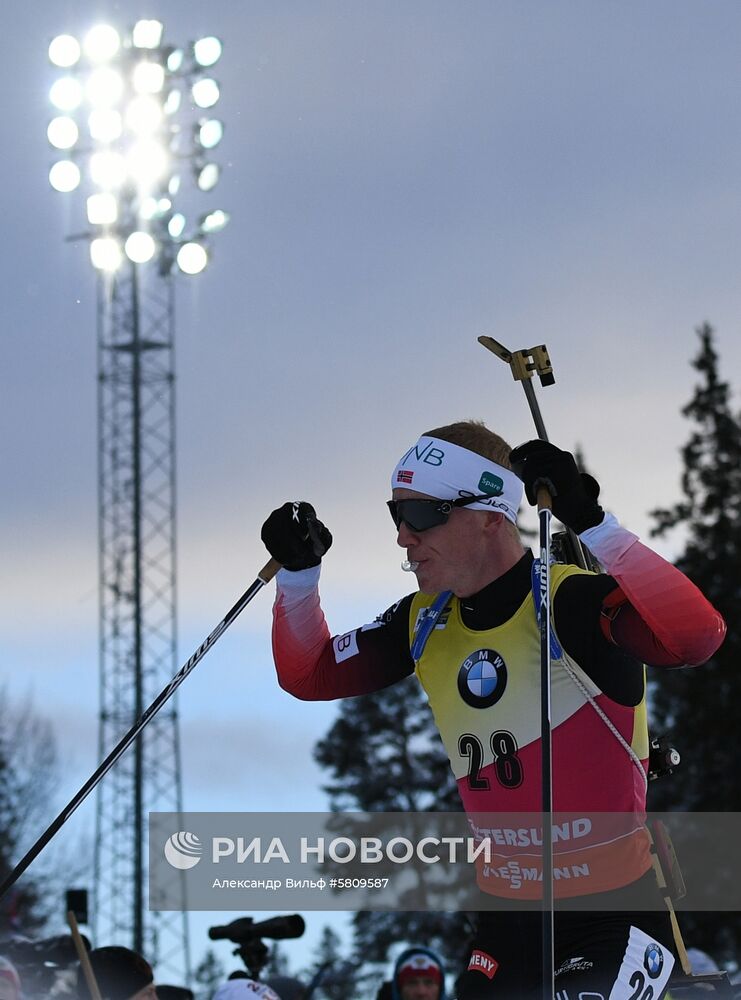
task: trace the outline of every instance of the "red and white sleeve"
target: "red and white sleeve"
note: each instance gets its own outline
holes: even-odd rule
[[[277,593],[273,609],[273,654],[280,686],[301,700],[328,700],[370,693],[395,683],[414,671],[408,645],[409,599],[401,602],[379,619],[342,635],[332,636],[321,607],[318,587],[320,570],[318,566],[298,571],[280,570],[276,576]]]
[[[620,589],[607,597],[602,629],[611,641],[634,648],[641,631],[650,630],[649,638],[655,650],[657,642],[665,655],[652,661],[670,665],[699,665],[709,659],[722,643],[727,628],[722,617],[696,586],[679,570],[641,542],[636,535],[621,526],[613,514],[606,514],[602,523],[581,533],[580,537],[610,575],[614,577]]]

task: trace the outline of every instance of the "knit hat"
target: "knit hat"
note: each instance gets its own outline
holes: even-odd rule
[[[694,947],[687,950],[687,957],[689,958],[693,974],[700,975],[719,971],[719,967],[713,958],[705,952]]]
[[[126,1000],[153,982],[153,971],[148,962],[139,954],[127,948],[118,946],[108,946],[91,950],[88,956],[100,991],[104,1000]],[[77,990],[81,1000],[90,1000],[91,995],[88,989],[83,970],[80,966],[77,971]]]
[[[428,977],[442,984],[442,970],[440,966],[429,954],[423,952],[411,953],[397,969],[396,977],[400,986],[413,977]]]

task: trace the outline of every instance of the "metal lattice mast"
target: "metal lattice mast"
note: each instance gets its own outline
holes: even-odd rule
[[[98,347],[100,662],[100,757],[108,751],[161,690],[177,668],[176,629],[173,287],[171,275],[154,275],[147,284],[131,262],[113,275],[99,278]],[[174,706],[159,713],[100,789],[97,801],[95,867],[95,942],[128,942],[159,967],[182,974],[189,969],[186,914],[150,914],[146,909],[146,820],[149,810],[182,811],[177,712]]]
[[[89,240],[91,261],[98,274],[98,411],[100,651],[100,756],[104,758],[166,685],[177,669],[176,624],[174,393],[174,273],[198,274],[207,264],[210,236],[225,226],[229,216],[219,209],[202,216],[194,226],[173,204],[188,177],[198,193],[211,191],[220,175],[209,153],[221,140],[224,124],[206,113],[219,100],[219,87],[208,71],[222,54],[220,40],[208,36],[179,49],[163,42],[163,23],[144,19],[122,35],[111,25],[96,25],[80,43],[71,35],[57,36],[49,47],[50,62],[64,71],[49,93],[58,113],[48,127],[49,142],[62,156],[50,168],[49,179],[56,191],[71,192],[85,182],[93,189],[87,200],[88,231],[73,238]],[[94,872],[93,936],[95,945],[123,944],[143,954],[156,968],[157,979],[183,983],[190,978],[190,967],[185,894],[177,912],[149,912],[147,894],[147,823],[149,811],[183,811],[177,712],[174,699],[169,709],[160,711],[98,787]]]

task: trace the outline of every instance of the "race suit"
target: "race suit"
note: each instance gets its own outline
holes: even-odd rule
[[[648,748],[645,663],[666,668],[704,662],[719,646],[726,629],[721,617],[690,581],[607,515],[604,522],[581,536],[609,572],[597,575],[569,566],[552,567],[552,625],[561,650],[552,665],[553,741],[553,811],[570,816],[554,849],[554,892],[563,909],[556,914],[556,987],[563,999],[631,996],[642,975],[656,1000],[664,994],[673,963],[671,927],[656,887],[644,829]],[[437,595],[409,594],[369,624],[332,638],[318,600],[319,567],[292,573],[279,571],[272,646],[281,687],[302,699],[331,699],[368,693],[389,686],[415,671],[427,695],[467,812],[479,834],[491,833],[491,814],[539,812],[541,802],[539,633],[532,590],[532,555],[526,552],[516,565],[473,596],[448,601],[415,664],[410,651],[418,626]],[[469,967],[462,979],[459,996],[526,997],[539,983],[538,936],[540,913],[527,911],[541,897],[536,836],[505,837],[500,858],[478,870],[479,887],[489,896],[526,901],[522,913],[483,913]],[[613,838],[599,825],[600,813],[618,814],[627,825]],[[568,899],[593,896],[593,913],[568,912]],[[589,837],[570,841],[571,820],[590,820]],[[625,910],[625,896],[635,902],[635,911]],[[620,912],[611,912],[616,900],[622,899]],[[480,814],[488,814],[483,831]]]

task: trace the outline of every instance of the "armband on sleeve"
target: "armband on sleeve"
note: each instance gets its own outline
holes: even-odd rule
[[[603,606],[602,631],[609,639],[655,665],[698,665],[709,659],[722,643],[726,630],[724,620],[701,592],[683,573],[645,545],[635,535],[619,525],[613,514],[607,514],[602,523],[581,533],[580,537],[610,575],[614,577],[620,589],[609,594]]]

